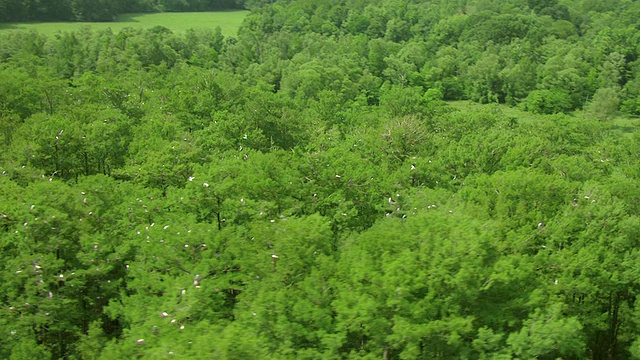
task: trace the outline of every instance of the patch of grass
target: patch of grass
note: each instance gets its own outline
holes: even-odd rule
[[[463,111],[470,111],[479,110],[482,108],[491,107],[495,107],[504,115],[515,118],[522,123],[531,123],[544,117],[545,115],[534,114],[505,104],[498,104],[494,103],[490,104],[480,104],[472,101],[464,100],[457,101],[449,101],[448,104],[455,109]]]
[[[631,137],[636,132],[637,132],[640,127],[640,120],[636,118],[632,118],[621,116],[617,116],[605,122],[611,123],[613,132],[618,134],[622,136]]]
[[[202,12],[167,13],[137,14],[120,14],[114,22],[60,22],[26,23],[14,23],[0,24],[0,31],[15,30],[34,30],[47,35],[52,35],[58,32],[69,32],[76,31],[83,27],[88,26],[97,31],[110,28],[116,33],[126,27],[143,28],[151,28],[155,26],[164,26],[175,32],[181,32],[190,29],[196,29],[207,28],[214,29],[219,26],[225,36],[235,36],[248,11],[240,10],[236,11]]]
[[[515,118],[521,123],[532,123],[540,120],[549,115],[537,114],[532,113],[504,104],[481,104],[471,101],[463,100],[457,101],[448,101],[447,104],[453,108],[462,111],[476,111],[488,107],[495,107],[504,115]],[[640,119],[618,116],[606,121],[612,125],[611,130],[623,136],[632,136],[640,127]],[[585,119],[585,115],[584,111],[576,111],[566,114],[572,117]]]

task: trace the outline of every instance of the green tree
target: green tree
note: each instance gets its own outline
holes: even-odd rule
[[[586,109],[586,114],[590,117],[601,121],[605,121],[609,120],[617,114],[620,103],[620,99],[617,91],[612,88],[601,88],[596,91]]]
[[[545,310],[539,309],[532,314],[531,318],[525,321],[520,332],[511,334],[507,341],[510,346],[513,353],[519,357],[583,357],[585,352],[585,345],[581,335],[582,326],[576,318],[565,318],[562,313],[562,308],[561,304],[553,304]]]
[[[531,91],[521,104],[521,107],[526,110],[534,113],[543,114],[552,114],[565,112],[571,110],[571,100],[569,95],[563,90],[558,89],[556,90],[535,90]]]
[[[76,21],[114,21],[120,9],[120,3],[116,1],[111,1],[101,0],[97,1],[77,0],[69,0],[71,9]]]
[[[400,117],[410,115],[421,115],[425,109],[423,96],[421,88],[417,87],[406,87],[395,85],[382,92],[380,96],[380,105],[391,117]]]
[[[469,67],[467,76],[466,89],[467,96],[471,99],[482,103],[499,102],[504,101],[504,95],[502,92],[502,81],[500,78],[500,72],[503,67],[500,60],[500,57],[489,52],[485,52],[479,60],[473,65]]]

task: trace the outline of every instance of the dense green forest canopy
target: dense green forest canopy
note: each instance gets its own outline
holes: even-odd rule
[[[216,358],[221,359],[622,359],[640,358],[640,138],[635,118],[640,112],[640,2],[579,0],[302,0],[255,3],[235,38],[224,37],[220,31],[196,30],[176,34],[164,27],[95,32],[90,29],[53,36],[17,31],[0,35],[0,359]],[[466,108],[461,100],[486,104]],[[12,2],[3,0],[2,15]]]

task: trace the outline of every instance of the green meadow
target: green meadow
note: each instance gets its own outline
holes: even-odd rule
[[[498,103],[490,104],[481,104],[467,100],[447,101],[448,105],[455,109],[466,112],[473,112],[480,111],[490,105],[497,112],[516,119],[522,123],[532,123],[538,121],[542,121],[549,115],[536,114],[522,110],[520,108]],[[640,121],[638,118],[626,116],[619,114],[608,120],[613,126],[612,130],[623,136],[631,136],[637,131],[640,126]],[[583,110],[579,110],[567,114],[570,116],[581,118],[587,116]]]
[[[209,28],[214,29],[219,26],[225,36],[235,36],[241,23],[249,11],[240,10],[238,11],[200,12],[174,13],[130,14],[123,14],[117,17],[116,21],[112,22],[59,22],[25,23],[14,23],[0,24],[0,31],[15,30],[34,30],[46,34],[54,34],[58,32],[66,32],[75,31],[83,27],[88,26],[95,30],[102,30],[110,28],[115,32],[118,32],[124,28],[128,27],[143,28],[150,28],[156,26],[164,26],[176,32],[184,31],[190,29]]]

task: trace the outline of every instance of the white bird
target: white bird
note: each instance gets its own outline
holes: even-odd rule
[[[209,188],[209,184],[205,182],[203,183],[203,187],[207,188],[208,186]]]
[[[137,345],[143,345],[144,343],[144,339],[137,339],[136,342]]]
[[[166,312],[163,312],[159,315],[162,317],[167,317],[170,315]]]
[[[279,258],[278,255],[274,254],[273,254],[270,256],[274,259],[278,259]]]

